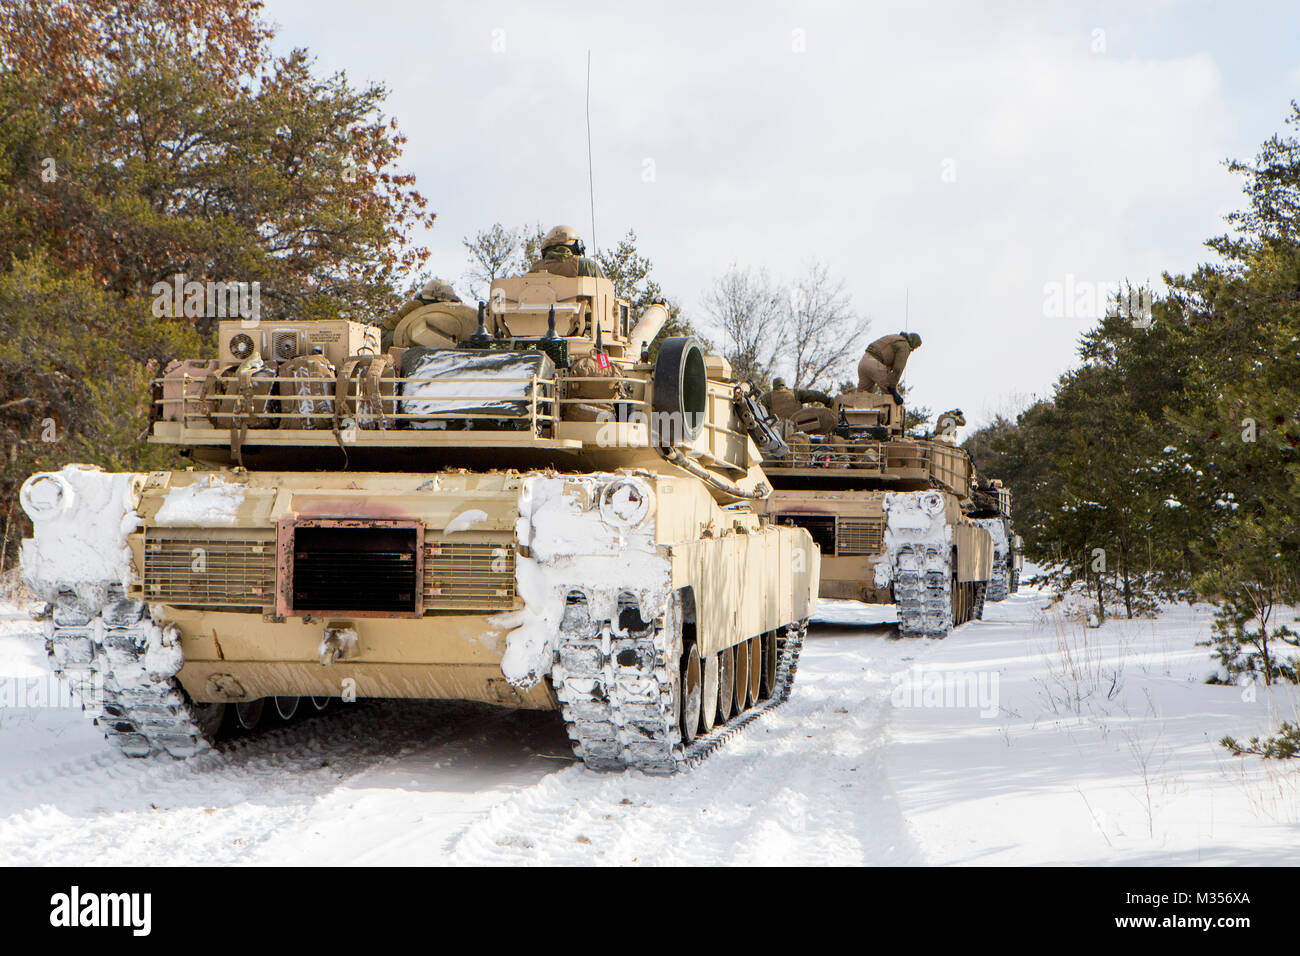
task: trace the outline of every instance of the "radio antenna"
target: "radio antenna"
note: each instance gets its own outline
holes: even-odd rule
[[[592,144],[590,114],[591,66],[591,52],[589,48],[587,59],[586,115],[588,155],[589,173],[589,186],[592,248],[594,253],[598,248],[595,223],[594,190],[594,177],[592,159]]]

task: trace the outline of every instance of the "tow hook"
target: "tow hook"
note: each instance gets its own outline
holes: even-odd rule
[[[324,629],[323,637],[318,652],[320,662],[322,666],[329,666],[337,660],[355,653],[358,636],[355,628],[349,625],[337,624],[331,624]]]

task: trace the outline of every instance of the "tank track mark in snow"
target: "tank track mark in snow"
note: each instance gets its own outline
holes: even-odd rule
[[[553,682],[575,753],[589,769],[600,771],[635,769],[652,774],[670,774],[696,766],[752,721],[788,700],[808,622],[787,625],[777,637],[777,670],[772,695],[683,746],[676,696],[680,680],[678,651],[669,645],[669,633],[661,619],[648,625],[616,631],[614,621],[590,622],[584,604],[569,604],[561,630],[561,642],[553,672]]]
[[[181,661],[177,636],[153,622],[143,602],[126,598],[118,591],[99,609],[89,609],[76,600],[56,601],[47,629],[46,649],[54,672],[82,698],[87,710],[127,756],[142,757],[162,751],[180,760],[208,750],[216,729],[190,701],[174,678]]]

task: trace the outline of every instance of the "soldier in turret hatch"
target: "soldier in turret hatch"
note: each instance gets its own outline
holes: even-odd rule
[[[566,225],[559,225],[550,230],[541,241],[541,258],[532,264],[530,272],[546,272],[569,277],[605,277],[602,268],[596,260],[585,256],[585,245],[574,228]]]

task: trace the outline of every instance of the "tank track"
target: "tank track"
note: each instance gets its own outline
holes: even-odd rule
[[[617,771],[637,769],[650,774],[670,774],[696,766],[755,719],[788,700],[807,628],[807,620],[784,627],[777,636],[778,658],[774,694],[683,746],[673,695],[678,656],[668,649],[662,621],[615,631],[615,621],[591,622],[571,604],[561,628],[561,639],[552,678],[575,754],[593,771]]]
[[[975,588],[975,595],[972,616],[972,620],[980,620],[983,616],[987,596],[988,582],[978,582]]]
[[[181,760],[209,749],[210,745],[199,715],[174,677],[181,661],[179,645],[168,631],[153,622],[143,602],[125,598],[119,589],[109,591],[106,602],[96,608],[72,598],[56,600],[46,627],[46,649],[53,671],[79,695],[87,712],[128,757],[142,757],[161,752]]]
[[[903,544],[897,551],[894,572],[894,593],[899,619],[899,634],[910,636],[945,636],[952,628],[951,559],[948,549],[921,544]]]
[[[991,577],[988,583],[987,600],[995,603],[1004,600],[1010,592],[1009,579],[1005,555],[995,554],[993,564]]]

